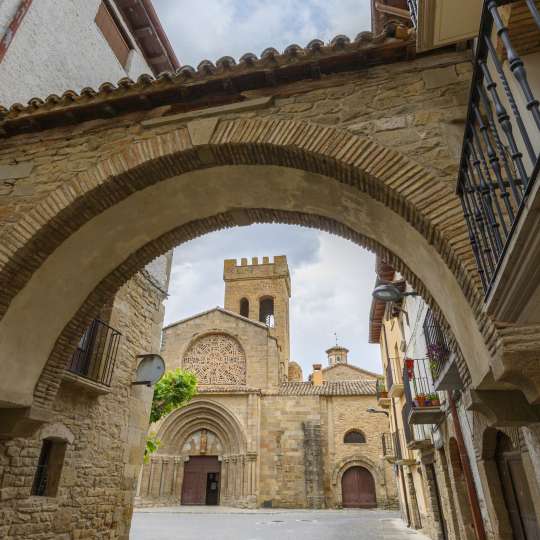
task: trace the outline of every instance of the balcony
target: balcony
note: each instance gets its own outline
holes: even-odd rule
[[[402,454],[400,441],[399,432],[387,432],[381,434],[381,440],[383,455],[384,458],[391,463],[394,463],[402,459]]]
[[[444,412],[441,407],[440,397],[435,391],[428,361],[423,359],[413,360],[409,359],[404,367],[403,377],[406,400],[407,404],[409,405],[407,423],[411,425],[434,424],[438,424],[444,417]]]
[[[394,371],[392,359],[388,358],[387,361],[386,372],[386,376],[388,395],[389,398],[397,398],[403,395],[404,388],[402,383],[398,378],[394,376]]]
[[[425,425],[409,425],[409,419],[411,412],[412,404],[407,401],[402,409],[402,416],[404,428],[404,432],[405,446],[410,450],[425,450],[433,447],[433,444],[431,436],[431,430],[427,429]]]
[[[451,347],[446,335],[440,326],[432,311],[428,310],[423,324],[423,328],[426,344],[430,370],[433,380],[433,384],[435,391],[462,389],[463,385],[462,381],[451,351]]]
[[[540,112],[538,98],[540,94],[540,79],[538,71],[540,48],[540,14],[534,2],[510,2],[506,0],[490,0],[484,5],[474,62],[474,69],[457,188],[468,229],[471,247],[475,257],[480,279],[485,292],[488,313],[496,319],[507,322],[540,323],[539,282],[535,276],[540,253],[538,234],[540,223],[540,194],[537,179],[540,168]]]
[[[376,396],[379,407],[384,408],[389,408],[391,400],[388,396],[388,394],[384,380],[383,378],[378,378],[376,382]]]
[[[407,0],[411,20],[417,34],[417,51],[421,52],[467,41],[477,35],[482,5],[482,0]]]
[[[110,386],[115,365],[121,333],[102,321],[95,319],[84,333],[67,367],[63,377],[65,381],[82,387],[95,393],[107,393]]]

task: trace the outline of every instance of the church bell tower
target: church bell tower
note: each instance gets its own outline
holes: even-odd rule
[[[286,380],[290,350],[289,321],[289,299],[291,295],[291,287],[289,270],[286,256],[274,256],[273,262],[267,257],[263,257],[260,263],[257,257],[253,257],[249,265],[247,258],[242,258],[239,266],[236,259],[228,259],[224,261],[225,300],[224,305],[225,309],[265,324],[269,327],[271,335],[276,337],[280,354],[280,380]]]

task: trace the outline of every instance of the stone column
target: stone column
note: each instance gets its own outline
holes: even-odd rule
[[[181,501],[182,485],[183,480],[184,464],[184,458],[180,456],[174,458],[174,471],[173,487],[172,489],[174,495],[180,504]]]
[[[152,470],[151,470],[150,493],[151,498],[158,498],[160,495],[161,486],[162,466],[161,458],[158,456],[152,456],[151,459]]]

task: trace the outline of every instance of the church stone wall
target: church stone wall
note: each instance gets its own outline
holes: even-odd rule
[[[147,280],[139,274],[125,285],[116,295],[110,311],[110,325],[122,333],[110,393],[98,396],[92,393],[85,387],[62,383],[54,404],[54,417],[51,425],[47,425],[32,438],[18,438],[0,442],[0,537],[5,540],[16,540],[38,538],[42,540],[71,540],[75,538],[113,538],[119,540],[128,540],[135,485],[142,460],[152,392],[149,388],[131,386],[138,354],[159,351],[160,328],[163,317],[162,293],[149,286]],[[30,496],[33,481],[42,443],[41,437],[51,435],[69,437],[57,495],[53,497]]]
[[[388,424],[382,415],[366,412],[369,407],[378,408],[376,396],[334,396],[326,399],[326,412],[328,436],[328,447],[326,459],[326,465],[328,472],[326,479],[326,492],[329,506],[341,506],[341,476],[349,466],[359,465],[368,469],[374,478],[376,487],[378,505],[384,507],[391,507],[396,505],[396,493],[391,468],[382,457],[381,434],[388,430]],[[362,431],[366,439],[366,443],[344,443],[344,435],[353,429]]]
[[[303,423],[320,423],[320,409],[318,396],[264,396],[261,409],[261,434],[259,472],[259,486],[258,505],[263,506],[299,508],[307,507],[305,468],[304,431]]]
[[[179,324],[175,324],[165,328],[163,334],[162,355],[166,362],[167,369],[174,369],[182,366],[182,360],[187,350],[194,341],[202,336],[213,333],[223,333],[228,334],[238,341],[245,354],[246,362],[246,386],[251,387],[262,388],[275,387],[278,383],[278,369],[279,359],[275,339],[268,339],[268,329],[258,324],[245,323],[246,321],[217,310],[213,310],[205,314],[191,318]],[[220,363],[216,360],[215,370],[220,370]]]
[[[352,366],[345,364],[340,364],[328,369],[323,370],[323,380],[328,381],[358,380],[362,379],[375,380],[376,376],[366,372],[356,369]]]

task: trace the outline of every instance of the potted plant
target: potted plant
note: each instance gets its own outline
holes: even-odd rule
[[[378,397],[381,398],[387,398],[388,394],[384,380],[385,379],[378,379],[377,381],[377,385]]]
[[[426,405],[426,394],[422,393],[420,393],[416,395],[416,397],[415,401],[416,401],[419,407],[425,407]]]
[[[437,393],[432,393],[427,396],[428,400],[429,399],[431,406],[440,406],[440,401],[439,397]]]
[[[440,370],[440,367],[444,361],[447,353],[446,348],[438,344],[430,344],[427,348],[427,356],[429,360],[429,364],[432,375],[435,379],[438,375]]]

